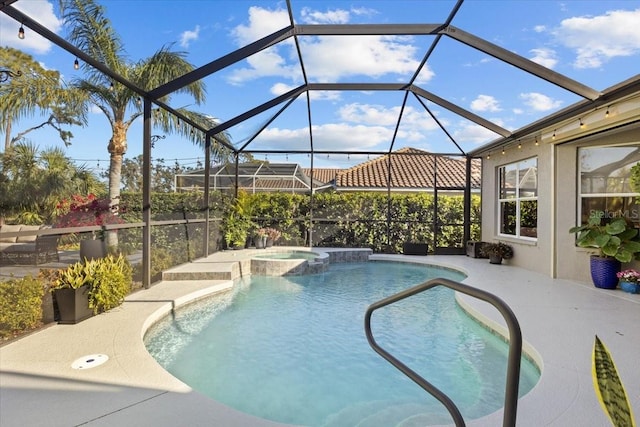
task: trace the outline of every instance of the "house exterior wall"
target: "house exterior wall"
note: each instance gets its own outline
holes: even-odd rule
[[[482,241],[502,241],[514,246],[514,257],[508,263],[559,278],[591,283],[589,257],[595,251],[575,246],[575,236],[569,233],[569,229],[577,224],[578,185],[578,151],[580,147],[640,143],[640,124],[625,129],[606,132],[583,140],[555,145],[543,143],[538,146],[530,143],[519,150],[516,146],[507,147],[503,156],[499,151],[492,153],[490,159],[483,158]],[[498,167],[529,158],[537,156],[538,166],[538,236],[536,242],[499,235],[497,194],[498,182]],[[628,266],[639,268],[640,263],[636,261]]]
[[[537,147],[533,142],[527,142],[520,148],[515,145],[507,147],[504,155],[499,151],[491,153],[490,158],[483,157],[482,180],[483,184],[482,197],[482,241],[496,242],[501,241],[513,246],[514,252],[514,257],[504,263],[518,266],[545,274],[552,275],[552,263],[549,255],[552,251],[553,221],[553,188],[552,184],[553,170],[553,147],[549,144],[540,143]],[[498,220],[499,216],[498,197],[498,167],[527,159],[537,157],[538,177],[538,216],[537,241],[522,239],[499,235]]]
[[[557,241],[555,255],[556,273],[555,277],[591,283],[589,259],[590,255],[597,252],[586,248],[575,247],[575,236],[567,231],[577,225],[578,183],[578,149],[582,147],[625,144],[632,143],[640,145],[640,124],[629,128],[607,132],[575,142],[556,146],[556,192],[557,196],[555,220],[557,225],[555,235]],[[634,262],[628,266],[638,268],[639,262]]]

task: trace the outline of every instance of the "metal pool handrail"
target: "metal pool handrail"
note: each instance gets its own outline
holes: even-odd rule
[[[368,342],[375,351],[417,384],[437,399],[447,408],[457,427],[465,426],[465,422],[458,408],[448,396],[397,359],[377,344],[371,330],[371,316],[375,310],[438,286],[443,286],[479,299],[489,303],[496,307],[506,321],[509,332],[509,347],[503,421],[503,427],[511,427],[516,425],[516,418],[521,357],[522,353],[522,338],[520,326],[514,314],[508,305],[496,296],[485,291],[444,278],[436,278],[383,299],[370,305],[365,313],[365,330]]]

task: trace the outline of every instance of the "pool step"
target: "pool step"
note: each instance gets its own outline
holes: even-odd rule
[[[163,272],[162,277],[162,281],[195,280],[233,280],[250,274],[250,260],[244,260],[217,262],[208,261],[205,259],[189,263],[180,265]]]

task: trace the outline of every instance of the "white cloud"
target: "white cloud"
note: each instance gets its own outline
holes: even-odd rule
[[[393,130],[380,126],[351,125],[343,123],[337,124],[312,125],[314,148],[320,150],[332,150],[341,151],[373,149],[378,144],[390,142],[393,135]],[[273,149],[292,149],[292,147],[301,147],[308,148],[309,131],[307,127],[296,129],[287,129],[271,128],[265,129],[255,140],[260,142],[261,146],[267,145]]]
[[[534,32],[541,33],[546,31],[546,27],[543,25],[537,25],[533,27]]]
[[[0,13],[0,44],[36,54],[44,54],[49,52],[52,47],[52,43],[47,40],[25,26],[25,38],[21,40],[16,36],[21,23],[14,20],[3,13]],[[53,10],[53,6],[51,2],[43,0],[31,0],[29,1],[20,1],[13,4],[16,9],[24,13],[40,23],[54,33],[58,33],[62,27],[62,21],[58,19]]]
[[[333,101],[341,99],[341,93],[338,91],[310,91],[310,96],[311,100],[328,100]],[[273,85],[270,90],[272,95],[279,96],[299,86],[285,84],[280,82]]]
[[[560,26],[555,33],[556,37],[567,47],[574,49],[577,55],[573,65],[577,68],[597,68],[612,58],[620,56],[630,56],[640,53],[640,9],[634,10],[620,10],[610,11],[603,15],[591,17],[586,16],[570,18],[562,21]]]
[[[484,112],[486,111],[493,112],[501,111],[502,109],[499,104],[499,102],[493,96],[485,95],[479,95],[476,99],[471,102],[470,107],[473,111]]]
[[[530,58],[532,61],[550,69],[554,68],[558,62],[558,60],[556,56],[556,52],[552,49],[544,48],[539,48],[535,49],[531,49],[530,52],[533,56]]]
[[[338,81],[351,76],[367,76],[375,79],[391,73],[408,78],[416,69],[420,62],[416,57],[417,47],[410,42],[414,39],[408,36],[375,36],[315,37],[307,36],[299,38],[303,60],[310,80],[320,82]],[[232,83],[239,84],[248,80],[268,76],[278,76],[300,82],[301,72],[292,69],[299,69],[295,47],[292,41],[288,40],[248,58],[248,66],[231,72],[229,78]],[[249,10],[249,24],[236,26],[232,34],[239,46],[243,46],[284,27],[289,24],[287,12],[282,9],[272,10],[252,6]],[[303,10],[305,19],[320,22],[348,22],[350,13],[346,11],[334,10],[327,12],[317,12],[307,8]],[[421,75],[421,81],[426,81],[433,76],[433,72],[427,67]]]
[[[400,112],[401,106],[396,106],[389,108],[380,105],[352,103],[342,106],[338,111],[338,115],[341,120],[354,123],[377,126],[385,126],[392,128],[396,126]],[[409,106],[404,108],[400,129],[408,135],[430,131],[439,127],[426,111],[418,111]]]
[[[563,101],[555,100],[545,95],[534,92],[529,93],[521,93],[519,96],[527,106],[535,111],[546,111],[559,108],[562,104]]]
[[[349,76],[366,76],[377,78],[387,74],[410,75],[417,69],[419,62],[415,57],[416,53],[416,47],[409,43],[409,37],[387,36],[349,36],[347,37],[332,37],[302,38],[300,43],[305,65],[311,79],[321,82],[336,81]]]
[[[492,131],[474,123],[466,122],[461,122],[457,128],[453,133],[453,136],[456,141],[460,143],[466,143],[481,144],[486,143],[499,136]]]
[[[186,48],[188,47],[190,42],[199,38],[200,26],[198,25],[197,24],[194,30],[187,30],[183,32],[180,36],[180,46]]]
[[[302,21],[308,24],[343,24],[349,22],[349,12],[345,10],[338,9],[330,11],[324,12],[316,11],[311,9],[305,6],[301,11]]]
[[[232,35],[235,39],[237,46],[244,46],[283,28],[290,24],[288,14],[285,9],[278,9],[274,10],[266,9],[256,6],[249,7],[249,21],[248,25],[239,25],[232,30]]]

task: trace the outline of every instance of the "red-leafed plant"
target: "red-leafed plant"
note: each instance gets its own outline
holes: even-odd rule
[[[96,197],[93,193],[86,196],[78,195],[74,195],[69,199],[64,199],[56,205],[56,211],[59,215],[56,222],[55,227],[60,228],[91,226],[101,226],[109,224],[121,224],[125,222],[117,215],[118,205],[111,205],[109,199]],[[104,240],[104,229],[97,232],[97,237]],[[96,238],[96,232],[94,232],[92,237]]]

